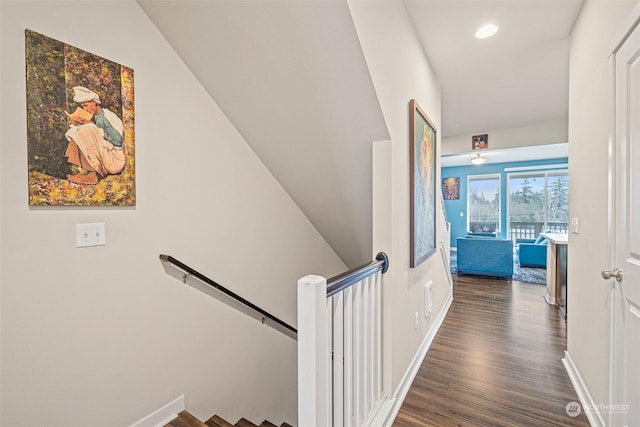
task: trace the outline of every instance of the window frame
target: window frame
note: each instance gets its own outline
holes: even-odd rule
[[[472,232],[470,227],[471,219],[470,211],[471,205],[471,197],[472,193],[471,184],[472,181],[488,180],[495,179],[498,181],[498,190],[497,194],[498,200],[498,214],[497,227],[494,233],[499,234],[502,230],[502,173],[489,173],[487,174],[481,174],[467,175],[467,194],[466,207],[467,221],[466,228],[468,233]]]
[[[566,168],[560,168],[521,170],[506,173],[506,182],[507,186],[506,191],[506,222],[507,228],[506,230],[507,236],[511,235],[511,231],[510,227],[511,223],[511,193],[512,179],[516,178],[526,178],[539,177],[544,178],[543,228],[548,227],[549,221],[549,177],[565,176],[569,179],[569,170]],[[567,198],[569,192],[567,190]],[[567,222],[570,220],[567,217]]]

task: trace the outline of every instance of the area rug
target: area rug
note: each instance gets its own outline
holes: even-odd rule
[[[513,280],[538,284],[546,284],[546,268],[537,268],[521,267],[518,262],[517,258],[514,254],[514,269]],[[457,253],[452,250],[450,258],[450,267],[451,273],[457,273]]]

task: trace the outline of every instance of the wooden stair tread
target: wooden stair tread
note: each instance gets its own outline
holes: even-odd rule
[[[178,414],[178,417],[173,420],[164,426],[166,427],[206,427],[208,426],[186,411],[183,411]]]
[[[278,427],[266,420],[264,421],[258,426],[242,417],[235,425],[230,423],[216,415],[213,416],[204,423],[185,410],[179,413],[178,417],[166,424],[164,427]],[[280,427],[293,427],[286,423],[283,423]]]
[[[244,418],[242,418],[234,425],[237,427],[259,427],[253,423],[249,421]]]
[[[229,423],[225,420],[216,415],[215,415],[205,422],[206,426],[211,427],[234,427],[233,424]]]

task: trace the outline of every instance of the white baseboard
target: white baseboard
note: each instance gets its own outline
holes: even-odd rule
[[[182,395],[156,411],[133,424],[129,427],[162,427],[178,416],[178,414],[186,408],[185,403],[185,396]]]
[[[592,427],[605,427],[606,425],[591,396],[575,365],[568,352],[569,351],[565,351],[565,356],[562,360],[564,366],[567,372],[577,394],[581,405]]]
[[[385,399],[375,417],[369,425],[368,423],[368,427],[383,427],[391,424],[388,424],[388,420],[389,416],[392,412],[396,399],[389,398]]]
[[[448,299],[435,320],[431,328],[424,338],[422,343],[415,355],[393,396],[390,398],[379,412],[371,426],[390,427],[393,423],[420,367],[434,339],[436,334],[443,322],[453,300],[451,293]]]

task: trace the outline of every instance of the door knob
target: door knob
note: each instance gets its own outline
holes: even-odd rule
[[[622,280],[622,269],[617,268],[612,271],[608,269],[604,269],[601,271],[601,275],[603,279],[608,280],[612,278],[613,277],[616,281],[621,282]]]

